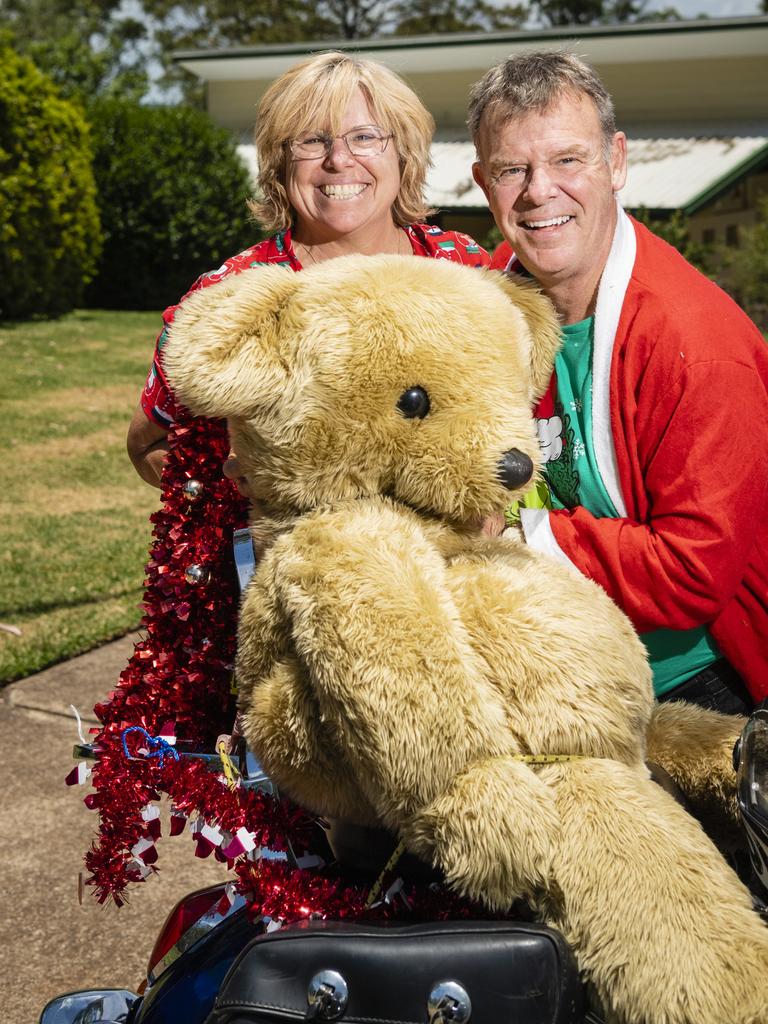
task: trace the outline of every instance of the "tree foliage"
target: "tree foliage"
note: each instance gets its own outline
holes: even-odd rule
[[[742,229],[738,248],[721,248],[717,255],[717,276],[720,283],[726,288],[764,330],[768,330],[768,195],[763,195],[758,202],[757,222],[750,228]]]
[[[22,319],[34,315],[55,316],[72,309],[82,296],[83,286],[93,273],[101,242],[88,129],[81,110],[61,96],[53,82],[39,71],[30,60],[15,53],[7,43],[0,40],[0,318]]]
[[[636,218],[653,232],[675,248],[692,264],[704,273],[709,274],[713,256],[711,247],[692,240],[689,229],[689,220],[681,211],[677,210],[667,217],[653,217],[646,208],[642,207],[633,212]]]
[[[457,32],[493,31],[520,28],[527,15],[526,4],[499,4],[476,0],[405,0],[396,4],[393,11],[395,22],[395,34],[400,36]]]
[[[229,133],[214,126],[205,113],[185,107],[145,107],[133,102],[111,98],[95,102],[90,112],[95,147],[94,166],[104,233],[104,253],[96,276],[86,295],[90,305],[109,308],[140,309],[161,308],[178,299],[201,273],[259,238],[255,225],[249,223],[245,202],[250,192],[250,177],[235,150]]]
[[[541,22],[547,26],[560,27],[575,25],[614,24],[646,21],[675,20],[681,17],[674,7],[658,8],[652,7],[649,0],[532,0],[532,10]]]
[[[9,33],[15,50],[27,56],[59,86],[63,96],[85,99],[104,92],[112,92],[139,97],[147,91],[149,80],[147,67],[149,38],[146,22],[137,17],[127,17],[121,11],[121,0],[0,0],[0,28]]]

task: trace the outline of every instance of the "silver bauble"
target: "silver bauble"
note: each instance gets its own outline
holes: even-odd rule
[[[191,564],[185,568],[185,578],[187,582],[193,585],[198,585],[206,583],[209,577],[208,571],[204,566],[197,564]]]
[[[188,479],[183,486],[183,493],[188,500],[193,501],[200,497],[204,489],[204,485],[201,481],[194,479]]]

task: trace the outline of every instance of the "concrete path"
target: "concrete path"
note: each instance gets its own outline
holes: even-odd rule
[[[75,704],[84,718],[84,729],[97,724],[90,709],[112,689],[132,652],[134,638],[127,637],[7,687],[0,695],[0,948],[3,957],[0,969],[0,1014],[3,1024],[36,1024],[44,1003],[57,994],[88,987],[125,987],[135,991],[145,972],[147,959],[163,921],[178,899],[190,890],[212,884],[226,875],[214,859],[195,860],[193,843],[187,835],[174,839],[163,838],[159,845],[161,874],[134,888],[129,904],[120,909],[100,906],[87,889],[81,906],[78,901],[78,877],[97,819],[81,802],[89,788],[65,786],[63,779],[73,766],[72,747],[79,737],[68,705]]]

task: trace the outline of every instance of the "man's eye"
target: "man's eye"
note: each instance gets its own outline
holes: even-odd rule
[[[504,168],[497,173],[496,180],[499,181],[510,181],[517,177],[522,175],[524,171],[523,167],[516,166],[514,167]]]

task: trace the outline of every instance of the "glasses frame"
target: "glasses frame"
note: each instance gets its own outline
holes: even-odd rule
[[[363,157],[378,156],[384,153],[387,148],[389,140],[394,137],[394,133],[380,135],[381,148],[375,151],[370,151],[362,153],[355,153],[348,140],[347,136],[368,129],[375,129],[377,133],[383,131],[378,125],[362,125],[336,136],[330,136],[320,132],[316,133],[317,137],[323,141],[325,145],[323,153],[315,156],[298,155],[293,146],[300,141],[296,139],[286,139],[283,144],[289,150],[294,161],[301,161],[326,159],[331,152],[335,141],[340,138],[344,143],[348,153],[355,158]]]

